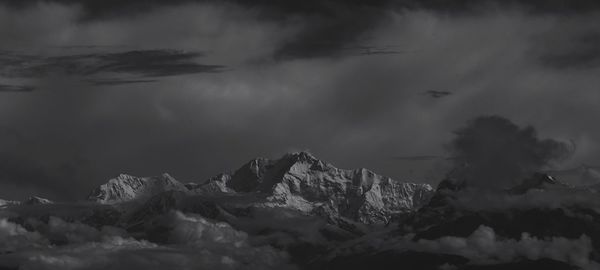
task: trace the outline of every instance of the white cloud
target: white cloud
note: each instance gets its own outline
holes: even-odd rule
[[[437,253],[448,254],[455,254],[468,258],[470,263],[479,264],[486,264],[512,262],[516,261],[522,258],[533,260],[547,258],[572,264],[588,269],[594,269],[600,265],[596,262],[590,261],[590,256],[593,250],[591,239],[585,235],[577,239],[569,239],[561,237],[553,237],[545,239],[536,238],[531,236],[527,233],[522,233],[520,240],[498,238],[492,228],[482,225],[467,238],[449,236],[440,238],[435,240],[429,240],[421,239],[416,242],[400,243],[401,248]]]
[[[26,247],[34,246],[38,246],[46,244],[45,240],[39,233],[35,232],[30,232],[18,224],[9,221],[5,218],[0,218],[0,253],[8,252],[12,252],[21,248]]]
[[[40,223],[35,224],[36,228],[44,233],[46,237],[53,239],[61,236],[67,239],[66,243],[56,246],[38,244],[47,242],[43,236],[36,232],[29,232],[19,225],[0,219],[0,241],[0,249],[10,248],[11,253],[0,254],[0,266],[13,267],[19,266],[19,269],[35,270],[52,269],[84,269],[88,270],[103,269],[197,269],[295,269],[289,263],[289,258],[286,253],[268,246],[254,246],[248,242],[246,233],[234,229],[226,223],[213,222],[198,216],[172,212],[164,219],[169,227],[169,243],[161,245],[142,240],[133,239],[122,230],[108,227],[98,230],[81,223],[70,223],[55,217],[50,217],[47,227]]]
[[[587,262],[591,249],[591,242],[589,238],[583,237],[574,240],[557,237],[547,240],[538,239],[530,236],[524,232],[520,240],[501,240],[496,238],[496,234],[491,227],[481,226],[467,238],[453,237],[443,237],[437,240],[419,240],[416,245],[422,245],[427,250],[458,254],[480,262],[499,260],[504,262],[513,260],[521,256],[534,260],[542,258],[549,258],[562,261],[571,262]]]

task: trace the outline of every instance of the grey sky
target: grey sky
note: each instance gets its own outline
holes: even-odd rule
[[[464,5],[440,6],[439,1],[409,2],[373,1],[368,4],[359,2],[323,1],[303,5],[294,0],[285,5],[263,0],[255,5],[237,2],[177,1],[140,8],[140,1],[125,1],[121,7],[108,0],[104,5],[70,1],[27,2],[0,1],[0,55],[0,198],[19,199],[31,193],[62,200],[82,199],[92,187],[120,173],[147,175],[169,172],[182,181],[200,181],[225,170],[234,169],[255,156],[278,157],[289,151],[306,150],[342,168],[366,167],[400,180],[408,179],[411,170],[422,176],[429,170],[442,170],[442,162],[397,160],[398,156],[444,155],[444,144],[452,138],[452,131],[476,115],[502,115],[521,125],[535,125],[541,137],[577,142],[577,153],[564,167],[582,162],[597,163],[600,132],[595,116],[600,115],[600,50],[600,15],[594,2],[556,8],[560,1],[544,5],[534,1],[514,1],[502,6],[491,0],[480,6],[464,0]],[[452,92],[440,98],[429,96],[428,91]],[[415,181],[436,182],[436,177],[416,177]]]

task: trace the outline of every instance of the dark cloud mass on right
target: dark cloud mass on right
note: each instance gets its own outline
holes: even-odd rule
[[[546,169],[557,161],[562,161],[571,155],[574,148],[567,143],[549,139],[539,139],[536,130],[530,126],[522,128],[505,118],[497,116],[483,116],[471,120],[463,127],[455,131],[455,137],[448,146],[456,167],[451,176],[465,180],[468,185],[481,187],[500,188],[512,187],[531,174]]]

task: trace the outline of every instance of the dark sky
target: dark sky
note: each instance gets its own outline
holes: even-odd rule
[[[0,199],[19,199],[31,193],[64,201],[84,198],[91,188],[119,174],[150,175],[168,172],[183,181],[201,181],[222,171],[234,169],[255,156],[278,157],[289,151],[309,150],[318,157],[343,168],[366,167],[400,180],[436,182],[437,177],[425,177],[431,171],[440,172],[442,163],[393,157],[444,155],[444,144],[452,138],[452,131],[479,115],[501,115],[520,125],[535,125],[541,137],[575,142],[578,150],[565,167],[582,163],[599,164],[600,110],[600,4],[596,1],[449,1],[269,0],[247,1],[143,1],[139,0],[81,1],[64,0],[46,1],[0,1]]]

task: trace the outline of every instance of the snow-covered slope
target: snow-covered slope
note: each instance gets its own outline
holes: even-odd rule
[[[249,162],[236,171],[226,183],[228,188],[238,192],[257,192],[269,195],[267,205],[291,208],[309,213],[314,211],[334,214],[357,221],[370,224],[387,222],[392,215],[415,209],[425,204],[433,193],[431,185],[399,182],[372,172],[366,169],[347,170],[339,169],[318,159],[306,152],[299,152],[287,154],[278,160],[256,159]]]
[[[342,218],[366,224],[378,224],[387,223],[394,215],[417,209],[428,202],[433,192],[433,188],[426,184],[420,184],[399,182],[365,169],[347,170],[337,168],[316,158],[307,152],[289,153],[276,160],[261,158],[253,159],[231,174],[220,174],[200,184],[194,183],[182,184],[166,174],[156,177],[136,177],[124,174],[95,189],[89,197],[90,200],[105,204],[121,203],[139,199],[147,200],[154,196],[170,191],[178,192],[186,196],[222,197],[226,194],[235,194],[239,198],[243,197],[248,198],[246,203],[237,204],[235,208],[256,207],[281,207],[300,211],[304,213],[324,216],[329,220],[338,220]]]
[[[126,202],[141,199],[147,199],[157,194],[167,191],[178,191],[187,192],[188,190],[184,185],[176,180],[168,174],[165,173],[159,176],[151,177],[137,177],[125,174],[122,174],[115,178],[111,179],[106,183],[93,190],[88,197],[89,200],[104,204],[110,204]]]

